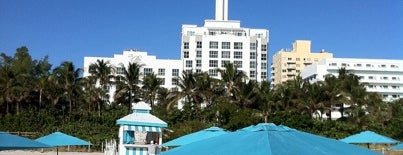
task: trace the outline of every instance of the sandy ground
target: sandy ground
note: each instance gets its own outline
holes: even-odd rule
[[[55,155],[58,153],[54,151],[48,151],[41,153],[43,152],[37,151],[32,151],[26,150],[28,151],[15,150],[17,151],[0,151],[0,155]],[[60,152],[59,150],[58,154],[61,155],[102,155],[105,153],[97,152],[89,152],[91,153],[85,152]]]

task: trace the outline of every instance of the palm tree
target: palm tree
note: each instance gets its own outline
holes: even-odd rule
[[[83,70],[79,69],[76,69],[73,63],[68,61],[64,61],[66,62],[62,62],[60,66],[54,69],[53,74],[55,81],[56,79],[56,84],[62,87],[65,95],[69,104],[69,112],[71,113],[72,111],[75,93],[75,92],[78,87],[77,83],[79,79],[80,72]]]
[[[162,82],[163,82],[162,79],[157,78],[156,74],[152,73],[153,74],[148,74],[144,77],[143,82],[143,87],[142,85],[143,93],[143,98],[144,98],[146,102],[150,103],[151,107],[153,107],[155,102],[157,98],[158,92],[161,88]]]
[[[100,100],[97,100],[98,114],[100,118],[101,112],[101,108],[103,104],[103,102],[101,101],[107,100],[108,96],[108,92],[111,85],[111,81],[114,76],[112,74],[113,70],[109,62],[108,61],[100,60],[98,59],[97,61],[89,66],[89,72],[91,75],[92,76],[96,78],[99,85],[102,89],[100,89],[104,92],[99,92],[101,90],[97,89],[93,89],[92,91],[97,91],[97,93],[95,93],[95,95],[99,95],[103,94],[103,96],[99,96],[104,99]]]
[[[228,63],[224,65],[224,68],[226,69],[218,69],[219,74],[220,72],[222,83],[223,85],[226,90],[228,96],[233,97],[234,93],[235,90],[239,83],[243,82],[245,81],[247,77],[243,71],[238,70],[236,66],[233,65],[235,64],[229,63]]]
[[[129,63],[128,67],[125,67],[123,76],[117,76],[116,79],[117,84],[116,87],[117,87],[115,95],[115,99],[120,100],[121,103],[128,103],[128,108],[130,113],[131,108],[131,104],[136,102],[140,100],[141,91],[139,85],[141,83],[140,78],[141,77],[140,70],[142,66],[142,65],[135,63]]]

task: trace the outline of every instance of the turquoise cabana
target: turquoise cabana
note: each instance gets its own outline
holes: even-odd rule
[[[158,146],[162,144],[162,128],[167,127],[167,123],[158,118],[154,115],[150,114],[151,108],[147,103],[143,102],[139,102],[134,104],[132,108],[134,112],[126,116],[117,120],[116,123],[120,125],[119,132],[119,145],[118,147],[119,151],[119,155],[135,155],[140,154],[144,155],[151,154],[156,154]]]

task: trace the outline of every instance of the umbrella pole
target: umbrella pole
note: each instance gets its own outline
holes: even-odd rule
[[[57,151],[57,155],[58,155],[58,146],[56,147]]]

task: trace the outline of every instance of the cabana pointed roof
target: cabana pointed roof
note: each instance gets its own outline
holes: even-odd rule
[[[150,113],[151,107],[147,104],[144,102],[139,102],[133,105],[133,113],[132,113],[121,118],[116,121],[117,124],[120,125],[143,126],[160,127],[167,127],[167,123],[163,121],[157,117],[151,114]]]

